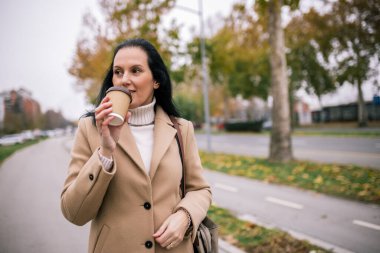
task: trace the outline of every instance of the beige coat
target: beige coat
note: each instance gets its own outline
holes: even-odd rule
[[[103,253],[177,252],[178,253],[193,252],[191,241],[194,237],[195,231],[206,214],[211,202],[211,196],[210,187],[203,177],[201,162],[199,156],[192,123],[183,119],[179,119],[183,139],[185,156],[187,194],[185,198],[181,199],[180,181],[182,176],[182,168],[178,145],[175,138],[176,131],[168,116],[161,108],[157,107],[155,119],[153,151],[149,176],[145,171],[143,162],[129,127],[126,123],[122,129],[120,139],[114,155],[114,165],[111,172],[105,171],[99,159],[97,151],[100,145],[99,135],[89,116],[80,120],[72,151],[72,159],[69,166],[68,176],[65,182],[61,197],[61,208],[64,216],[71,222],[78,225],[83,225],[92,220],[91,226],[88,252]],[[156,244],[152,236],[168,216],[181,207],[185,208],[190,213],[194,227],[192,237],[184,239],[182,243],[169,251]]]

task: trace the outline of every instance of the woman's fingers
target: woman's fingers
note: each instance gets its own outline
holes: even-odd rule
[[[166,247],[168,250],[175,247],[180,243],[178,242],[173,242],[175,241],[172,242]]]
[[[101,127],[99,126],[104,125],[104,122],[109,118],[108,116],[112,111],[112,102],[106,102],[108,101],[103,99],[104,103],[103,101],[95,110],[95,119],[98,127]],[[109,121],[108,122],[109,124]]]
[[[176,214],[174,214],[168,217],[168,218],[161,226],[153,236],[157,242],[161,245],[161,247],[169,249],[175,247],[183,240],[183,236],[184,234],[181,228],[180,223]]]
[[[157,232],[153,234],[153,237],[157,238],[161,236],[165,231],[166,230],[168,225],[168,221],[166,220],[160,227],[157,231]]]
[[[109,115],[112,111],[112,104],[109,98],[105,97],[97,108],[94,110],[95,114],[96,127],[101,137],[101,146],[103,150],[107,150],[108,153],[112,154],[116,146],[117,140],[118,142],[121,127],[117,128],[108,124],[114,119],[114,116]]]
[[[111,101],[110,100],[110,98],[106,96],[106,97],[103,98],[101,102],[101,104],[105,102]]]
[[[172,234],[168,232],[168,227],[169,223],[168,218],[160,227],[154,235],[153,233],[153,236],[157,242],[162,246],[160,247],[166,247],[174,240],[170,240],[171,235]]]
[[[95,118],[97,120],[104,120],[108,115],[108,114],[112,112],[112,108],[108,108],[106,109],[105,109],[95,114],[96,115]]]
[[[110,122],[114,119],[114,116],[110,115],[112,116],[108,116],[102,123],[102,126],[108,126]]]
[[[105,109],[113,108],[112,107],[112,102],[103,102],[105,103],[101,103],[95,110],[95,114],[98,114]]]

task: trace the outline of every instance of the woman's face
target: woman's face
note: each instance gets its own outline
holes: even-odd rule
[[[113,76],[112,81],[114,86],[123,86],[127,88],[131,91],[132,95],[132,102],[129,108],[131,109],[146,105],[152,102],[153,98],[154,89],[158,88],[158,84],[153,80],[153,76],[151,71],[148,65],[148,57],[146,53],[141,48],[137,47],[127,47],[119,50],[115,56],[114,60],[113,69]]]

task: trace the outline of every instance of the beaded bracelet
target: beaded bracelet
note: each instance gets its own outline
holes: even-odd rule
[[[187,216],[188,220],[188,223],[186,228],[187,230],[190,226],[192,221],[191,218],[191,217],[189,213],[186,209],[181,207],[182,208],[177,209],[180,210],[184,211]]]

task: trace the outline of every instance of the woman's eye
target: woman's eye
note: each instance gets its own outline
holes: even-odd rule
[[[139,68],[133,68],[132,71],[134,73],[139,73],[143,71]]]
[[[119,70],[114,70],[114,75],[120,76],[121,74],[122,76],[122,72]]]

